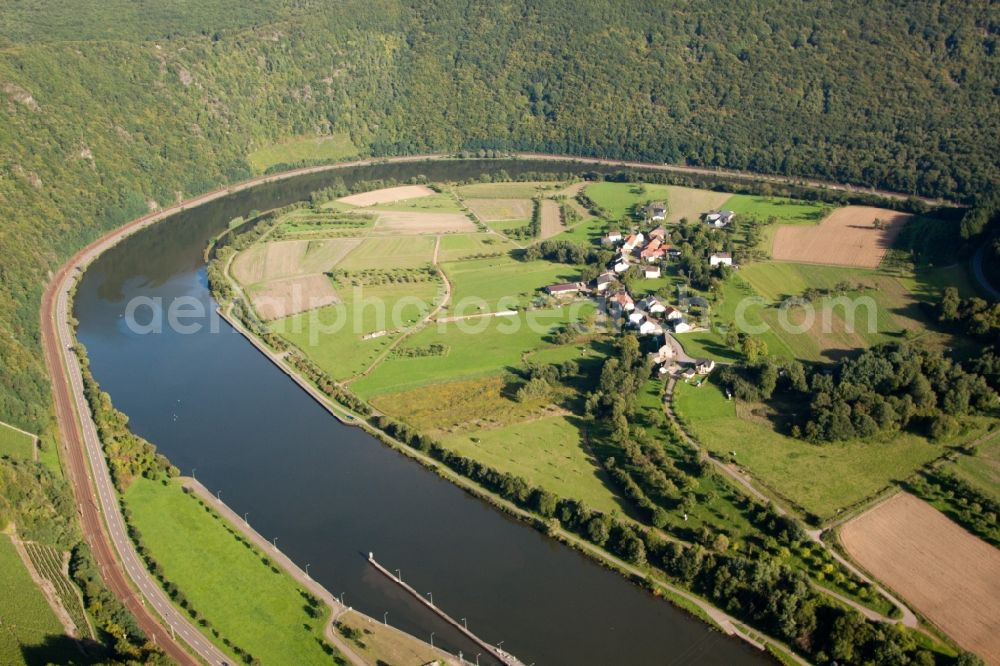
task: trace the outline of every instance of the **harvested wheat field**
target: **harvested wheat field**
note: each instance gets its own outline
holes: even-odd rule
[[[401,211],[380,211],[373,232],[378,233],[413,234],[463,232],[466,233],[479,231],[476,225],[463,214],[459,213],[432,213]]]
[[[251,301],[259,316],[266,321],[277,319],[336,303],[340,300],[329,278],[322,274],[312,274],[267,282],[257,285],[250,290]]]
[[[847,206],[836,210],[817,226],[807,225],[781,226],[776,230],[772,255],[777,260],[856,267],[877,268],[910,215],[882,208],[859,206]],[[881,220],[884,226],[880,229],[875,228],[875,219]]]
[[[431,188],[420,185],[408,185],[381,189],[339,198],[339,202],[361,207],[394,202],[437,194]]]
[[[269,280],[326,272],[335,266],[343,257],[360,244],[361,239],[323,239],[321,240],[302,240],[280,241],[254,245],[237,255],[232,264],[232,274],[241,284],[248,285]]]
[[[510,220],[521,220],[531,218],[533,210],[533,201],[529,199],[469,199],[465,203],[482,221],[487,222]]]
[[[840,534],[841,541],[853,558],[966,649],[973,651],[992,664],[1000,664],[1000,551],[969,533],[928,504],[907,493],[901,493],[843,525]]]
[[[562,225],[561,214],[559,204],[552,200],[545,199],[540,202],[541,209],[540,212],[540,238],[543,239],[549,238],[562,232],[566,228]]]

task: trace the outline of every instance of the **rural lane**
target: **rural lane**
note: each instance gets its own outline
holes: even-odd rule
[[[672,377],[668,380],[664,398],[663,407],[668,419],[677,429],[686,443],[697,451],[704,453],[707,460],[752,497],[767,505],[771,505],[777,514],[788,517],[788,511],[770,497],[761,491],[736,467],[725,463],[708,454],[689,434],[677,419],[673,409],[673,391],[677,380]],[[809,539],[823,547],[832,557],[853,574],[873,587],[888,600],[899,608],[903,617],[898,621],[908,628],[915,629],[919,628],[919,620],[913,611],[905,604],[822,540],[824,529],[804,530]],[[816,589],[853,608],[869,619],[892,624],[896,621],[838,593],[817,585]]]

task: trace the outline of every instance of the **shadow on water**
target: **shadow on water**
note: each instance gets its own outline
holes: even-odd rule
[[[435,631],[437,644],[472,657],[480,651],[367,564],[359,554],[371,551],[388,570],[401,569],[404,580],[421,592],[433,592],[434,602],[490,643],[500,642],[526,663],[563,664],[763,663],[767,659],[742,643],[718,633],[574,551],[505,516],[355,428],[341,425],[225,323],[187,335],[169,329],[154,335],[135,334],[124,325],[124,305],[136,295],[170,302],[181,295],[195,298],[210,312],[216,307],[205,287],[204,245],[234,217],[295,202],[340,178],[345,182],[392,178],[402,181],[420,173],[433,180],[456,180],[503,169],[513,176],[523,172],[566,172],[572,165],[486,161],[386,165],[310,175],[240,193],[179,214],[124,241],[91,265],[78,290],[75,312],[95,376],[137,433],[155,443],[185,474],[193,474],[212,491],[220,490],[238,515],[248,511],[250,524],[298,563],[311,562],[310,574],[347,603],[379,620],[388,611],[389,623],[426,640]]]

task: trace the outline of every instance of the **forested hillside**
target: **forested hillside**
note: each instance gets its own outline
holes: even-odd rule
[[[1000,142],[1000,7],[985,0],[875,3],[826,0],[792,5],[768,0],[733,2],[546,0],[475,3],[458,0],[316,0],[233,3],[169,0],[142,2],[81,0],[71,12],[54,0],[19,0],[4,8],[0,22],[0,355],[3,359],[0,417],[37,431],[47,420],[48,391],[38,343],[38,300],[48,272],[86,240],[148,209],[251,175],[246,154],[284,136],[346,132],[355,144],[376,155],[486,147],[650,159],[806,175],[969,201],[998,181]]]

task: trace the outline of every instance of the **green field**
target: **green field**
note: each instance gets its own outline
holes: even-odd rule
[[[526,227],[531,221],[527,219],[514,219],[510,220],[502,220],[483,222],[492,230],[501,234],[507,234],[514,230]]]
[[[445,345],[449,350],[446,356],[390,358],[381,364],[371,373],[350,385],[354,391],[366,399],[377,394],[407,390],[434,383],[498,374],[522,366],[522,355],[541,349],[554,347],[546,339],[551,330],[571,320],[571,306],[556,309],[531,311],[512,317],[486,318],[456,322],[431,324],[405,341],[403,348],[421,348],[436,343]],[[578,316],[583,317],[594,310],[593,304],[586,304]]]
[[[391,236],[366,238],[340,261],[336,267],[343,270],[356,270],[390,268],[414,268],[432,263],[435,238],[431,236]]]
[[[573,242],[582,245],[598,245],[602,236],[606,234],[610,225],[607,221],[592,217],[583,221],[553,237],[553,240],[563,240]]]
[[[796,200],[780,197],[770,197],[736,194],[725,200],[725,208],[737,212],[737,220],[742,216],[751,215],[763,221],[776,217],[776,224],[815,224],[820,222],[833,207],[828,204]]]
[[[6,455],[24,458],[31,458],[33,454],[33,437],[30,436],[4,423],[0,422],[0,456]]]
[[[729,401],[714,383],[704,382],[700,387],[679,383],[676,390],[675,407],[702,445],[719,456],[728,457],[734,450],[736,462],[745,467],[765,485],[804,509],[826,519],[834,517],[838,511],[870,496],[892,483],[906,478],[916,469],[943,454],[943,448],[917,436],[903,433],[883,441],[830,443],[818,445],[787,437],[776,432],[765,416],[748,414],[746,419],[737,415],[736,401]]]
[[[400,283],[359,288],[345,287],[337,289],[342,303],[271,322],[271,330],[277,332],[301,349],[323,369],[336,379],[346,378],[364,370],[394,341],[399,334],[390,334],[371,339],[362,339],[365,334],[411,325],[430,310],[441,289],[439,281],[413,283]],[[394,310],[399,314],[398,318],[393,317]]]
[[[71,640],[64,636],[63,628],[40,591],[31,578],[9,537],[5,534],[0,534],[0,610],[0,663],[13,665],[26,664],[69,663],[74,660],[79,660],[80,655]]]
[[[261,172],[276,164],[293,164],[306,161],[334,161],[357,155],[359,151],[345,133],[329,136],[307,137],[297,137],[263,147],[250,153],[247,158],[255,171]]]
[[[530,199],[541,193],[546,194],[552,193],[559,184],[554,182],[512,182],[480,183],[458,186],[455,192],[463,199],[473,198],[494,199]]]
[[[225,637],[264,663],[284,664],[333,663],[320,645],[329,609],[322,606],[318,617],[311,617],[298,584],[282,570],[275,571],[264,561],[266,555],[240,541],[228,531],[222,519],[204,509],[195,498],[184,493],[178,481],[167,485],[139,478],[125,494],[125,500],[145,544],[164,571],[165,578],[181,589],[193,607]]]
[[[539,294],[539,290],[549,284],[574,280],[579,277],[574,267],[542,261],[521,262],[508,257],[492,257],[484,259],[447,263],[441,266],[452,283],[453,289],[448,315],[467,315],[479,312],[491,312],[528,303]]]
[[[531,484],[543,487],[561,497],[577,499],[596,509],[607,512],[622,511],[623,507],[619,500],[609,488],[610,480],[605,478],[598,461],[585,449],[577,419],[573,417],[555,416],[527,421],[489,430],[478,430],[471,434],[465,433],[445,438],[441,441],[448,448],[499,470],[520,476]]]
[[[609,212],[611,219],[615,220],[631,216],[635,207],[643,205],[649,201],[667,201],[668,206],[669,186],[656,184],[597,182],[586,187],[585,192],[588,197],[598,205]],[[646,192],[641,192],[639,188],[644,188]],[[641,218],[642,211],[638,211]]]
[[[442,234],[438,260],[444,262],[456,261],[484,254],[508,253],[516,247],[510,240],[500,235],[487,233],[477,233],[473,234]]]
[[[996,501],[1000,501],[1000,436],[989,442],[979,445],[976,450],[976,455],[972,456],[961,454],[954,463],[948,464],[944,467],[983,493],[994,498]]]

